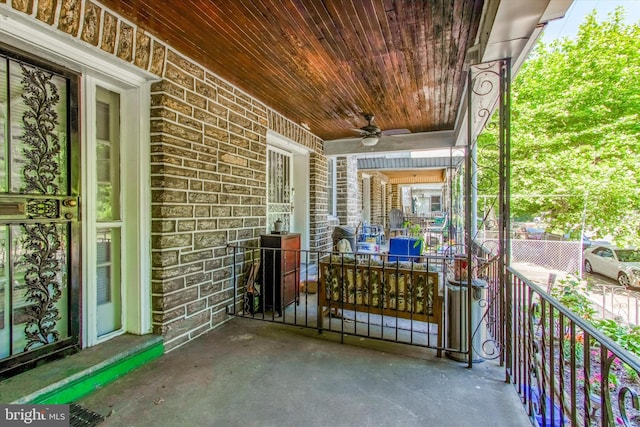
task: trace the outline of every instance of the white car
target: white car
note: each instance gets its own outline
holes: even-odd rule
[[[640,250],[636,249],[624,249],[611,246],[594,246],[584,251],[584,268],[587,273],[598,273],[616,280],[623,286],[627,287],[640,287]]]

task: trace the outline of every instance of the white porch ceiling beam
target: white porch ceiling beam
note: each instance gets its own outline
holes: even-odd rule
[[[360,137],[324,141],[324,150],[326,156],[340,156],[370,153],[405,152],[419,151],[431,149],[440,149],[453,147],[455,140],[455,134],[452,129],[451,131],[446,131],[428,132],[402,135],[388,136],[383,136],[375,146],[369,147],[362,145]]]

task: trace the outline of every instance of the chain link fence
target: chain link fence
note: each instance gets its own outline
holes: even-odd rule
[[[538,240],[528,239],[511,239],[511,263],[525,263],[534,264],[552,270],[558,270],[579,275],[582,273],[582,242],[574,241]],[[497,247],[498,242],[497,239],[483,239],[483,246],[489,248]]]
[[[561,280],[565,275],[573,275],[584,278],[582,274],[583,256],[582,243],[577,241],[535,240],[531,239],[511,239],[511,264],[529,279],[542,285],[551,286],[556,279]],[[588,285],[589,291],[585,294],[592,302],[597,312],[597,317],[614,320],[622,325],[634,326],[640,324],[640,291],[626,289],[616,284],[601,283],[605,278],[595,275],[598,280],[588,279]],[[483,247],[497,251],[498,243],[497,239],[488,238],[483,240]]]

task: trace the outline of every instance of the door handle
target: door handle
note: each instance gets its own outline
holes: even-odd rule
[[[69,220],[78,219],[79,215],[78,198],[71,198],[67,197],[61,201],[61,215],[64,219]]]

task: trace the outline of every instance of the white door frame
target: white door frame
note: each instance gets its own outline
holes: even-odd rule
[[[83,268],[85,297],[83,310],[84,338],[88,346],[99,343],[126,332],[138,334],[150,333],[151,329],[150,268],[150,195],[149,144],[135,141],[149,141],[148,129],[150,92],[148,86],[123,88],[119,85],[115,85],[90,74],[85,74],[83,82],[83,111],[85,119],[83,123],[83,140],[88,143],[95,140],[95,120],[96,86],[115,92],[120,94],[121,183],[122,181],[121,200],[123,225],[121,231],[122,245],[121,249],[122,313],[122,328],[109,334],[98,337],[97,333],[96,304],[96,286],[87,286],[95,281],[96,252],[94,232],[97,225],[94,211],[86,210],[86,219],[83,229]],[[86,148],[82,153],[83,161],[83,197],[87,206],[95,206],[95,195],[91,191],[95,186],[95,177],[91,165],[95,160],[95,151]],[[145,139],[142,134],[147,132]]]
[[[292,214],[292,220],[294,227],[291,232],[301,233],[301,249],[309,250],[310,246],[310,186],[309,182],[310,164],[310,150],[288,138],[270,130],[267,133],[267,145],[271,148],[275,148],[292,154],[292,182],[295,190],[292,201],[295,208]],[[271,224],[267,224],[267,228],[270,230]]]
[[[122,126],[122,139],[136,143],[127,151],[131,154],[123,161],[123,179],[139,183],[139,190],[125,193],[123,203],[130,207],[124,213],[126,220],[126,233],[134,238],[123,249],[123,256],[135,258],[138,265],[123,272],[123,279],[131,283],[123,297],[127,300],[124,319],[123,332],[142,334],[151,332],[151,273],[150,152],[150,84],[159,77],[121,61],[112,55],[90,46],[80,43],[55,29],[37,22],[32,18],[8,8],[0,8],[0,35],[4,43],[65,67],[81,74],[83,89],[81,96],[81,146],[87,141],[88,110],[86,106],[95,104],[95,94],[86,91],[93,78],[101,80],[101,85],[108,85],[121,91],[121,115],[129,119],[127,126]],[[87,283],[87,254],[82,252],[82,288],[81,341],[83,347],[91,346],[110,337],[104,337],[99,341],[91,331],[95,331],[95,320],[87,309],[90,300]],[[86,203],[86,158],[83,157],[81,214]],[[83,235],[83,251],[88,246],[86,226],[82,217]]]

